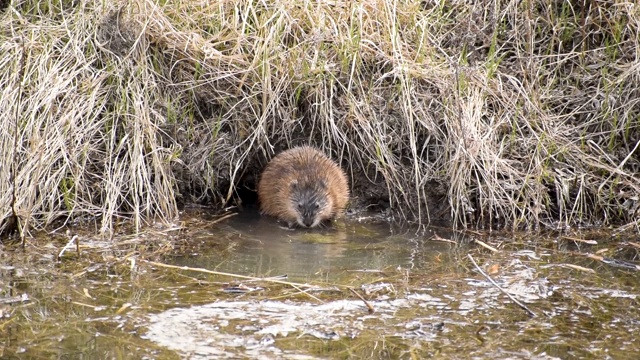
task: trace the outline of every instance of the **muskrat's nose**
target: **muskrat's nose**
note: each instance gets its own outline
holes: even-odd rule
[[[311,227],[311,226],[313,223],[313,218],[307,218],[309,217],[305,218],[304,218],[303,222],[306,227]]]

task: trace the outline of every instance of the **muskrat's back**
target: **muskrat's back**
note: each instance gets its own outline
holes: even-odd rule
[[[303,227],[314,227],[325,221],[341,216],[349,199],[349,190],[346,176],[340,167],[319,150],[309,146],[302,146],[290,149],[279,154],[269,163],[263,172],[258,187],[258,194],[262,213],[274,216],[287,222],[290,227],[296,224]]]

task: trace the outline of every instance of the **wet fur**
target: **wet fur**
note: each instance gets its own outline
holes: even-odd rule
[[[339,166],[317,149],[307,146],[303,146],[290,149],[277,155],[267,166],[263,172],[258,187],[258,194],[262,213],[276,217],[286,222],[289,226],[316,227],[324,222],[341,216],[349,199],[348,183],[345,174]]]

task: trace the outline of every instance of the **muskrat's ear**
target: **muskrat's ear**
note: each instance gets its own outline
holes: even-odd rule
[[[325,180],[323,179],[318,181],[319,186],[323,189],[327,189],[327,184]]]
[[[298,186],[298,181],[295,179],[291,181],[290,186],[292,189],[296,189]]]

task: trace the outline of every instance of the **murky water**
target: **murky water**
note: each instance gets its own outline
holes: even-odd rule
[[[249,212],[234,217],[220,226],[219,233],[223,234],[223,239],[213,236],[218,245],[222,244],[228,246],[222,251],[207,252],[207,248],[196,256],[175,259],[172,263],[193,267],[197,267],[259,277],[287,275],[289,280],[294,282],[318,280],[327,281],[344,280],[345,272],[356,271],[392,269],[399,267],[422,268],[433,266],[433,258],[455,256],[457,245],[443,242],[425,242],[426,235],[417,235],[413,232],[405,231],[401,233],[393,232],[389,224],[361,223],[355,221],[347,222],[338,222],[333,226],[317,230],[300,229],[292,230],[284,227],[271,219],[259,217],[257,213]]]
[[[353,218],[322,230],[289,230],[250,211],[210,226],[213,218],[204,211],[187,215],[180,229],[157,228],[134,238],[123,235],[109,242],[98,241],[89,234],[80,236],[86,250],[79,255],[71,252],[55,259],[72,234],[58,235],[32,242],[26,253],[6,244],[0,254],[2,298],[28,295],[29,301],[11,301],[0,305],[0,358],[230,358],[291,359],[356,358],[383,358],[564,359],[568,358],[633,359],[640,357],[640,345],[635,336],[640,329],[639,239],[610,239],[610,234],[582,233],[533,237],[513,234],[485,236],[436,228],[424,233],[396,229],[387,224],[373,224]],[[476,238],[500,250],[493,252],[475,242]],[[597,244],[576,243],[575,238],[598,240]]]

